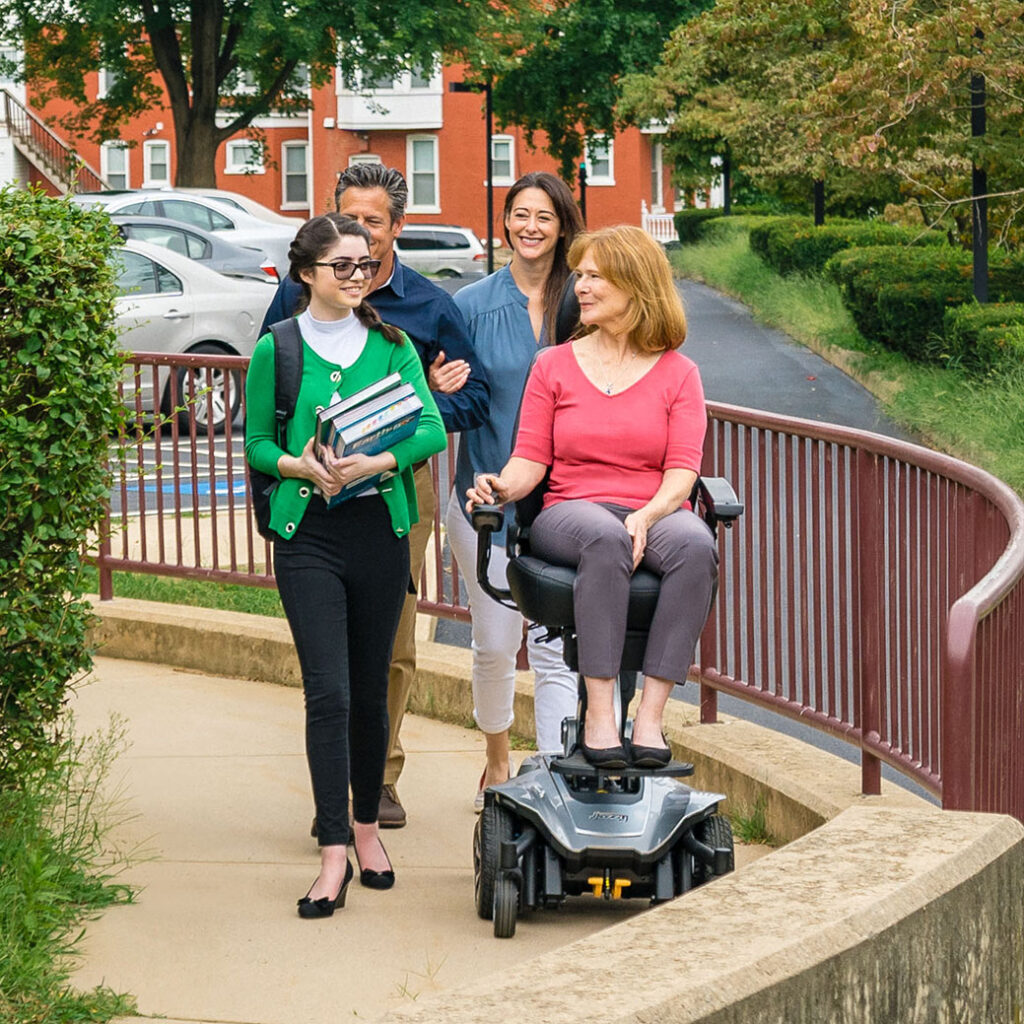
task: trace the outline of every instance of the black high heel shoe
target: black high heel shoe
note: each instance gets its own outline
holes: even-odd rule
[[[392,868],[381,871],[362,868],[357,848],[353,842],[357,862],[360,866],[360,884],[371,889],[386,890],[393,887],[395,880],[395,875]],[[387,857],[387,852],[379,838],[381,848]],[[389,865],[391,859],[388,857]]]
[[[315,900],[311,899],[308,894],[297,902],[298,913],[301,918],[308,919],[326,918],[333,915],[336,908],[344,908],[346,900],[347,890],[354,874],[354,870],[350,861],[346,860],[346,870],[343,883],[335,898],[323,897]]]

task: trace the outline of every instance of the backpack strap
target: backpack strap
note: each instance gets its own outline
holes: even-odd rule
[[[270,325],[274,341],[275,391],[275,412],[281,448],[285,445],[286,425],[294,413],[301,381],[303,362],[302,341],[296,318],[292,317]]]

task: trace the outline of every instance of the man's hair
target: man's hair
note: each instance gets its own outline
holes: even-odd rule
[[[335,192],[336,209],[340,204],[342,194],[350,187],[365,189],[378,188],[384,189],[388,196],[392,223],[404,217],[408,199],[408,186],[402,174],[396,169],[376,163],[353,164],[340,173]]]

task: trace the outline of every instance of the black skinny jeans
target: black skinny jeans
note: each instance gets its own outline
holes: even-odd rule
[[[348,793],[351,781],[354,820],[361,823],[376,822],[389,734],[387,705],[388,677],[393,641],[409,583],[409,539],[395,536],[386,505],[378,495],[354,498],[329,511],[319,497],[313,498],[293,538],[274,544],[274,564],[280,596],[293,636],[302,672],[306,714],[306,743],[320,846],[349,842]]]

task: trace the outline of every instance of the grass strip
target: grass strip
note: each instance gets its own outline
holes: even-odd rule
[[[124,725],[114,721],[107,731],[81,740],[73,738],[68,720],[47,764],[37,764],[8,788],[0,789],[0,1020],[14,1024],[74,1024],[101,1021],[135,1012],[134,999],[103,986],[81,993],[68,984],[84,931],[82,924],[113,904],[131,902],[134,890],[117,879],[122,870],[137,858],[134,852],[118,848],[111,838],[115,828],[127,818],[121,797],[108,786],[109,773],[124,745]]]

